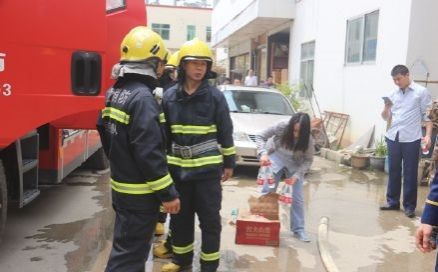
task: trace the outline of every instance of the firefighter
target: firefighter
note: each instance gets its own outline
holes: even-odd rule
[[[165,91],[177,83],[177,78],[178,56],[178,52],[173,53],[166,63],[164,70],[163,76],[159,78],[160,85],[163,89]],[[172,244],[171,231],[169,230],[166,240],[163,240],[158,246],[153,249],[153,253],[155,257],[160,258],[166,259],[172,257]],[[159,236],[164,234],[165,230],[164,225],[167,219],[167,215],[164,211],[160,211],[158,220],[155,231],[155,235]]]
[[[157,74],[162,73],[166,51],[164,43],[159,35],[144,26],[134,28],[126,35],[121,44],[121,61],[113,67],[112,76],[116,81],[113,87],[107,91],[105,99],[105,108],[101,111],[97,123],[97,128],[99,132],[104,150],[110,161],[112,196],[112,204],[116,215],[114,229],[113,246],[105,272],[120,271],[145,271],[145,265],[151,245],[152,238],[161,202],[166,211],[172,214],[179,212],[179,197],[169,173],[165,155],[165,135],[159,124],[164,117],[159,111],[159,107],[152,94],[152,90],[158,85]]]
[[[170,56],[164,68],[164,72],[162,76],[162,77],[159,78],[159,81],[160,85],[163,89],[165,91],[175,85],[177,80],[177,74],[176,70],[178,65],[177,60],[178,62],[178,51],[177,51]]]
[[[208,79],[211,75],[212,59],[212,54],[206,43],[196,39],[185,43],[179,50],[178,83],[164,93],[162,106],[166,119],[166,124],[171,145],[167,147],[169,169],[174,180],[181,199],[181,212],[171,216],[171,225],[173,244],[173,251],[172,262],[162,266],[162,272],[175,272],[190,266],[193,260],[194,250],[194,233],[195,213],[198,215],[202,237],[202,242],[200,255],[201,271],[206,272],[216,271],[219,265],[221,224],[220,214],[222,195],[221,181],[226,181],[232,176],[235,165],[235,149],[232,136],[233,128],[226,100],[221,92],[208,84]]]

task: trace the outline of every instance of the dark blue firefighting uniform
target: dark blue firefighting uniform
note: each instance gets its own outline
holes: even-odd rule
[[[223,94],[217,89],[209,85],[205,79],[198,89],[190,96],[183,90],[181,84],[177,84],[164,93],[162,105],[166,120],[166,125],[170,144],[167,148],[169,153],[168,158],[169,169],[180,194],[181,206],[180,214],[172,215],[173,264],[184,266],[192,264],[194,245],[194,232],[195,212],[198,216],[202,235],[202,243],[200,257],[202,271],[216,271],[220,257],[220,245],[221,223],[220,213],[222,196],[221,177],[224,168],[235,168],[235,149],[232,136],[233,128],[227,104]]]
[[[105,108],[101,112],[97,124],[97,128],[101,137],[103,147],[110,161],[111,174],[112,202],[116,214],[112,252],[105,271],[130,272],[144,272],[154,230],[161,202],[167,202],[176,199],[178,195],[168,170],[165,154],[165,134],[159,121],[164,122],[164,115],[160,114],[159,107],[151,92],[155,85],[155,80],[150,77],[133,74],[124,74],[106,94]]]
[[[430,225],[434,226],[438,226],[438,170],[435,174],[432,185],[431,186],[429,194],[427,198],[421,219],[421,223]],[[437,258],[435,269],[435,271],[438,272],[438,256]]]

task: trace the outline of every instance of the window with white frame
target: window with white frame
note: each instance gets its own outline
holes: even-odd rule
[[[353,19],[347,21],[346,49],[345,56],[345,61],[347,64],[360,63],[372,61],[375,61],[376,57],[377,41],[378,24],[379,14],[379,10],[373,12],[365,14],[357,18]]]
[[[170,38],[170,25],[168,24],[164,24],[152,23],[152,30],[159,34],[162,38],[164,40],[169,40]]]
[[[304,97],[307,93],[307,95],[311,95],[312,87],[313,83],[314,65],[315,40],[310,42],[304,43],[301,46],[301,51],[300,74],[300,81],[304,86],[303,92],[299,94]]]

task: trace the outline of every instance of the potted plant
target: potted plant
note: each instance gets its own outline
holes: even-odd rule
[[[384,138],[383,136],[379,138],[381,139],[376,140],[375,145],[375,150],[374,154],[370,158],[370,166],[375,169],[382,171],[384,171],[386,157],[388,152],[386,143]]]
[[[355,148],[355,150],[351,155],[351,160],[350,162],[352,167],[358,169],[362,169],[368,166],[369,155],[365,152],[363,147],[360,146],[360,147]]]

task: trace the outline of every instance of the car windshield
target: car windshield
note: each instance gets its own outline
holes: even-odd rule
[[[285,97],[278,93],[255,91],[227,90],[223,92],[231,112],[248,113],[274,114],[283,115],[292,115],[293,113],[292,107]]]

